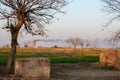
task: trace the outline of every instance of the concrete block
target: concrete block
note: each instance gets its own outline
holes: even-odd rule
[[[15,64],[15,75],[21,77],[35,78],[39,78],[40,79],[44,78],[48,80],[50,79],[50,60],[47,58],[26,58],[24,59],[16,59]]]

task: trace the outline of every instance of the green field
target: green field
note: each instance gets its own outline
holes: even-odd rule
[[[37,57],[44,57],[49,58],[51,63],[72,63],[87,62],[95,62],[99,61],[99,54],[105,50],[103,49],[79,49],[75,50],[71,48],[18,48],[17,51],[16,57],[14,58],[22,58]],[[0,48],[0,65],[6,65],[8,56],[10,49],[8,48]]]

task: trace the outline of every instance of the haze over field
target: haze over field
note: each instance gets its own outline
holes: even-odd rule
[[[23,44],[23,42],[30,41],[37,39],[66,39],[72,37],[78,37],[84,39],[92,40],[99,39],[105,39],[109,37],[109,30],[107,29],[106,28],[103,32],[103,28],[104,29],[102,25],[107,21],[105,17],[106,16],[102,10],[103,4],[100,0],[74,0],[73,2],[68,5],[68,6],[63,9],[66,13],[61,15],[57,16],[57,18],[53,20],[51,25],[46,25],[46,30],[47,28],[46,34],[49,36],[45,37],[35,36],[31,36],[25,33],[20,34],[19,37],[19,41],[17,41],[21,44]],[[10,34],[4,30],[0,30],[0,46],[7,45],[5,44],[10,44]],[[5,22],[4,20],[4,23],[1,23],[1,27],[3,26]],[[45,45],[44,42],[43,45]],[[21,35],[24,34],[26,35]],[[59,21],[58,19],[59,17]]]

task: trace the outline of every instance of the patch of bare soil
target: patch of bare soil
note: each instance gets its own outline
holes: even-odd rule
[[[102,69],[94,67],[89,63],[73,63],[75,64],[69,63],[60,63],[56,64],[51,64],[51,80],[120,80],[120,71],[118,70]]]
[[[49,80],[120,80],[120,70],[115,70],[105,69],[97,68],[92,65],[89,63],[73,63],[75,64],[71,63],[54,63],[56,64],[51,64],[51,79]],[[4,73],[5,68],[4,66],[0,66],[0,76],[1,78],[3,71]]]
[[[2,77],[5,71],[5,66],[0,66],[0,77]]]

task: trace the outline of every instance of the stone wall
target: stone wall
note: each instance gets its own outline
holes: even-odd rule
[[[100,54],[100,65],[103,66],[108,66],[117,67],[115,68],[120,69],[120,53],[116,50],[108,50]]]
[[[44,78],[48,80],[50,79],[50,60],[46,58],[28,58],[26,59],[16,59],[15,64],[15,76],[19,77],[30,78],[37,78],[41,79]]]

